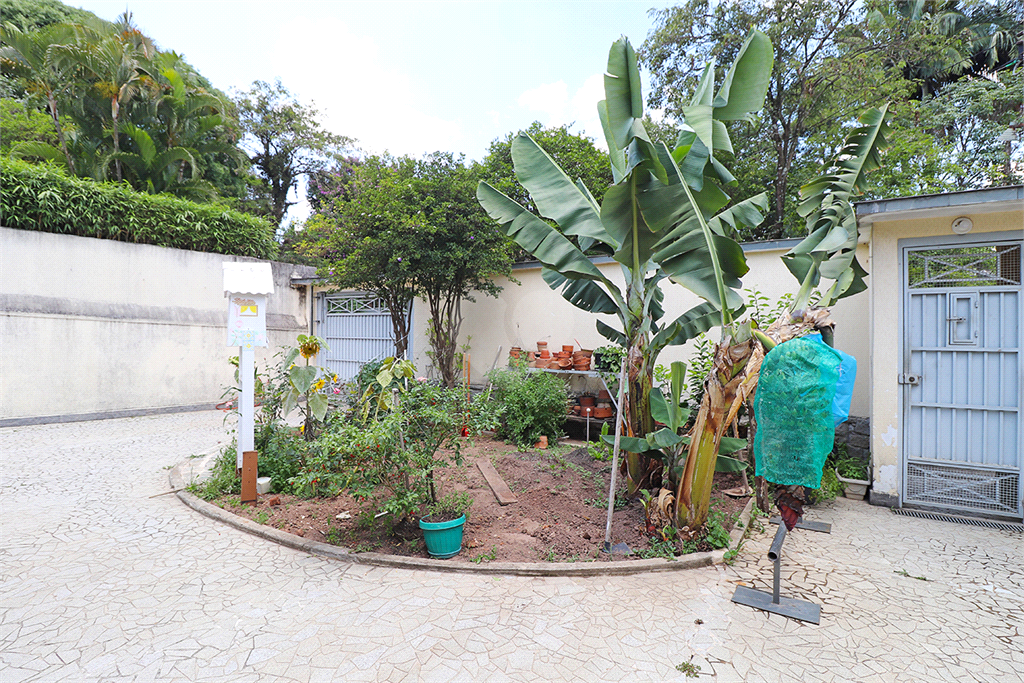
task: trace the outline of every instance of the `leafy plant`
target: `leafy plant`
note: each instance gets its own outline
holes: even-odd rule
[[[432,522],[450,521],[457,519],[464,514],[468,514],[468,510],[473,503],[473,499],[466,491],[454,491],[439,498],[428,506],[428,516]]]
[[[620,436],[620,447],[627,452],[640,453],[663,463],[666,480],[665,487],[656,499],[646,494],[644,502],[649,524],[667,523],[681,527],[684,513],[674,492],[678,489],[689,451],[690,437],[679,433],[688,420],[691,411],[681,405],[681,395],[684,386],[686,367],[682,362],[672,362],[670,376],[670,394],[667,398],[659,388],[652,388],[650,396],[651,411],[655,420],[667,426],[647,434],[644,438]],[[722,437],[719,446],[719,454],[715,464],[715,470],[721,472],[737,472],[745,469],[747,463],[725,456],[747,445],[745,440]],[[607,443],[613,443],[613,437],[605,435],[601,438]]]
[[[553,374],[541,372],[528,372],[524,363],[514,363],[506,369],[498,369],[489,374],[494,390],[494,400],[500,405],[499,414],[501,422],[499,434],[521,447],[531,447],[543,434],[554,440],[560,435],[565,419],[565,408],[568,396],[564,382]]]
[[[695,665],[690,662],[679,663],[675,668],[681,673],[684,673],[687,678],[697,678],[701,669],[700,665]]]
[[[497,546],[492,546],[491,550],[486,553],[481,553],[471,559],[471,561],[477,564],[480,564],[484,562],[489,562],[495,560],[497,557]]]
[[[58,168],[31,164],[4,156],[0,161],[0,172],[4,180],[0,187],[0,211],[7,227],[156,245],[198,251],[274,259],[278,251],[272,227],[264,220],[216,205],[200,204],[169,196],[141,194],[121,185],[70,177]]]
[[[366,383],[366,387],[359,400],[359,415],[365,423],[369,418],[370,409],[374,410],[373,419],[378,419],[382,410],[387,412],[395,409],[395,397],[396,391],[399,396],[409,388],[409,380],[415,376],[415,367],[411,361],[405,360],[399,360],[395,357],[388,357],[381,362],[374,377]]]
[[[324,368],[310,364],[310,359],[316,356],[322,348],[327,348],[326,342],[318,337],[300,334],[297,339],[298,347],[290,350],[285,355],[285,362],[288,366],[288,374],[282,402],[282,415],[286,416],[298,406],[304,415],[303,433],[306,440],[311,441],[315,439],[319,425],[325,418],[330,405],[326,390],[330,381],[337,381],[337,377]],[[303,367],[293,363],[298,355],[302,356],[306,363]]]
[[[602,424],[599,440],[595,442],[587,442],[586,447],[588,452],[594,459],[602,461],[607,461],[612,459],[612,446],[603,438],[609,436],[609,425],[605,420]]]

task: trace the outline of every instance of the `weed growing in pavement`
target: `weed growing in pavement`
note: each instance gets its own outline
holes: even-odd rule
[[[681,673],[684,673],[687,678],[698,678],[701,667],[699,665],[695,665],[690,662],[685,662],[675,666],[675,669]]]
[[[904,568],[900,570],[894,570],[894,574],[895,573],[905,577],[911,578],[922,581],[930,581],[924,576],[913,576],[908,573]]]

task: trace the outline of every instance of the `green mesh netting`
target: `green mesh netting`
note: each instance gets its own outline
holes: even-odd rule
[[[824,463],[833,446],[834,428],[832,409],[841,357],[836,351],[824,344],[798,338],[780,344],[767,354],[761,368],[754,404],[757,426],[754,443],[756,474],[773,483],[819,488]]]

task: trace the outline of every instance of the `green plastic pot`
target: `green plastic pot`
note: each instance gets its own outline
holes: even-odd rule
[[[455,520],[440,522],[430,522],[420,519],[419,526],[423,531],[428,553],[433,557],[441,559],[448,558],[458,554],[461,550],[464,525],[467,518],[463,515]]]

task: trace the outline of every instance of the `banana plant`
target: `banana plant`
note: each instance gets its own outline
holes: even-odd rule
[[[600,206],[580,180],[573,182],[537,143],[522,133],[511,144],[516,177],[527,190],[541,215],[559,225],[560,231],[483,181],[478,188],[477,199],[503,232],[542,263],[544,280],[572,304],[591,313],[616,315],[621,330],[598,320],[598,332],[627,349],[628,391],[625,406],[627,436],[637,438],[654,431],[650,405],[654,360],[667,345],[681,344],[725,320],[731,321],[743,305],[736,291],[747,268],[741,247],[725,235],[728,227],[754,226],[762,221],[768,199],[762,194],[724,210],[730,197],[704,176],[735,186],[736,181],[717,157],[733,151],[724,121],[747,119],[761,108],[771,71],[772,53],[769,39],[757,30],[747,38],[717,93],[713,93],[714,67],[709,65],[692,109],[693,125],[686,127],[675,149],[653,143],[642,123],[643,107],[636,53],[624,37],[611,46],[604,81],[606,98],[597,105],[607,143],[614,181]],[[663,321],[661,286],[667,276],[698,293],[705,301],[670,322]],[[626,452],[628,493],[634,494],[661,464],[643,453]],[[620,289],[591,260],[587,254],[611,256],[621,268],[625,284]]]
[[[652,388],[650,396],[650,402],[653,420],[665,426],[642,437],[620,437],[620,445],[624,450],[645,454],[662,462],[665,468],[665,483],[670,490],[675,490],[684,468],[691,436],[681,433],[692,412],[681,404],[686,368],[684,363],[676,361],[671,364],[670,375],[670,396],[666,397],[659,387]],[[746,446],[746,439],[723,437],[719,445],[715,472],[738,472],[746,468],[746,463],[727,456]],[[604,442],[613,445],[613,436],[601,435]]]

